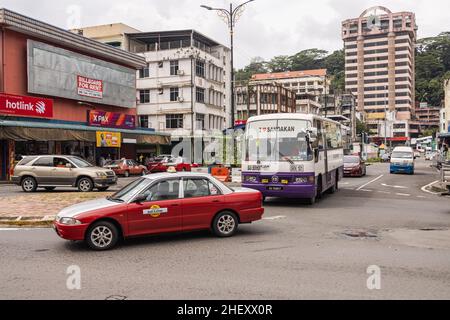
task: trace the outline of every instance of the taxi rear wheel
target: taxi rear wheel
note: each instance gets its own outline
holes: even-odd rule
[[[234,213],[226,211],[221,213],[216,216],[213,222],[213,231],[216,236],[223,238],[228,237],[232,237],[237,231],[239,222],[237,217]]]
[[[109,250],[116,246],[119,239],[119,232],[117,228],[114,224],[107,221],[100,221],[93,224],[88,230],[86,234],[85,240],[90,248],[96,251],[104,251]]]

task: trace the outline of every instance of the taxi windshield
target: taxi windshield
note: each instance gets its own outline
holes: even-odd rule
[[[129,184],[119,191],[110,197],[107,198],[108,200],[118,202],[127,202],[130,200],[143,188],[149,185],[152,181],[151,179],[145,178],[141,178]]]

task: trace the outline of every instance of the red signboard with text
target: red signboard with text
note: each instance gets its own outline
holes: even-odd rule
[[[102,99],[103,97],[103,81],[101,80],[94,79],[81,76],[77,75],[77,87],[78,93],[79,95],[94,98]]]
[[[0,93],[0,114],[17,115],[34,117],[49,118],[53,118],[53,100],[44,98],[25,96],[13,95]]]

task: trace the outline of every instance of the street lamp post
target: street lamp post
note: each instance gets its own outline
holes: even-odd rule
[[[388,86],[385,86],[385,121],[384,125],[385,137],[385,153],[387,149],[387,115],[388,93]]]
[[[219,8],[215,8],[205,5],[201,5],[201,7],[211,11],[217,11],[218,15],[227,23],[230,33],[230,40],[231,68],[231,119],[233,129],[235,124],[235,83],[234,79],[235,75],[234,70],[234,28],[236,23],[243,12],[244,6],[249,3],[256,0],[250,0],[245,2],[234,8],[231,2],[229,9]]]

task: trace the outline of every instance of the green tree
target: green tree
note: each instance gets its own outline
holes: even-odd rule
[[[328,53],[326,50],[322,50],[316,48],[312,49],[309,49],[301,51],[291,57],[292,63],[292,71],[304,70],[315,69],[323,68],[324,64],[324,60]]]
[[[286,55],[282,55],[280,56],[276,56],[268,62],[266,64],[267,68],[269,72],[283,72],[292,70],[292,62],[291,57],[290,57]]]

